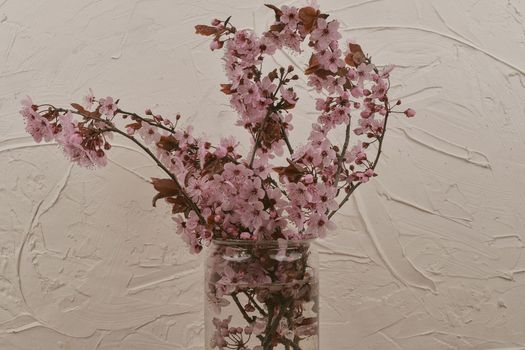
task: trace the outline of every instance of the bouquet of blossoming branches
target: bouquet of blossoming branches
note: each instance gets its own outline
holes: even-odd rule
[[[214,19],[210,25],[196,25],[196,33],[212,37],[210,49],[224,51],[223,59],[228,82],[221,85],[221,91],[229,96],[231,105],[238,113],[237,125],[249,132],[252,142],[250,151],[244,156],[237,151],[239,144],[233,136],[221,139],[218,145],[193,134],[193,127],[179,128],[180,114],[173,121],[149,110],[141,114],[127,111],[112,97],[97,99],[91,91],[82,104],[73,103],[67,109],[48,104],[34,104],[29,97],[22,102],[26,128],[36,142],[56,140],[71,161],[85,167],[105,166],[113,135],[118,134],[130,140],[147,153],[166,174],[166,178],[153,178],[152,183],[157,193],[152,200],[164,199],[171,205],[178,232],[194,253],[213,240],[303,240],[324,235],[335,226],[331,219],[359,186],[373,177],[380,157],[388,119],[392,113],[404,113],[408,118],[415,115],[414,110],[394,111],[401,101],[391,102],[388,96],[392,66],[376,67],[356,42],[340,44],[339,22],[313,6],[301,8],[268,5],[275,13],[275,22],[261,36],[248,29],[237,30],[228,20]],[[246,308],[235,300],[249,325],[248,330],[251,335],[258,324],[260,345],[253,348],[268,349],[281,342],[286,348],[301,349],[293,340],[300,335],[284,337],[281,328],[283,318],[288,317],[288,328],[292,329],[294,319],[301,319],[297,314],[286,315],[285,308],[291,309],[289,298],[298,302],[299,296],[278,291],[280,298],[257,295],[258,291],[224,287],[234,279],[247,278],[254,270],[239,271],[246,267],[218,265],[212,288],[213,296],[220,299],[225,295],[235,296],[242,291],[247,296],[250,312],[260,311],[260,317],[250,317]],[[311,52],[309,63],[304,70],[308,86],[320,94],[314,106],[319,115],[304,143],[296,146],[290,140],[293,116],[291,112],[299,101],[293,83],[299,79],[292,66],[263,70],[263,61],[278,50],[286,49],[298,53],[307,48]],[[248,343],[242,338],[243,330],[228,328],[229,319],[217,320],[214,347],[244,349]],[[260,282],[290,281],[286,266],[263,266],[259,260],[258,277]],[[345,128],[344,139],[339,146],[329,138],[335,128]],[[304,279],[304,275],[294,276],[293,281]],[[302,294],[302,303],[312,297]],[[267,272],[280,270],[285,271],[280,274]],[[266,306],[257,305],[256,298]],[[300,47],[306,39],[307,47]]]

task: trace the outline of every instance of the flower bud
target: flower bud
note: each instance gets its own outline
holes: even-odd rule
[[[416,111],[414,109],[410,108],[406,109],[408,110],[405,110],[404,114],[408,117],[410,118],[415,116],[416,115]]]

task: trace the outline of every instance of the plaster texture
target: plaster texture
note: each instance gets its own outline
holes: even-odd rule
[[[146,180],[161,174],[144,155],[123,140],[116,140],[109,166],[94,172],[69,165],[55,145],[35,145],[23,130],[18,101],[28,93],[37,101],[54,101],[58,105],[81,99],[91,86],[98,96],[112,95],[121,99],[121,106],[140,111],[149,106],[166,115],[182,112],[186,122],[216,138],[243,131],[232,126],[236,117],[218,88],[223,79],[219,54],[209,52],[207,39],[193,35],[193,25],[232,15],[233,23],[261,31],[273,16],[260,1],[218,0],[0,0],[0,350],[194,350],[203,348],[201,256],[190,256],[177,235],[166,208],[154,209],[150,205],[153,192]],[[361,188],[337,218],[338,232],[319,242],[322,277],[322,350],[517,350],[525,347],[525,0],[321,0],[322,8],[340,19],[346,37],[355,37],[378,64],[396,63],[391,94],[418,111],[417,118],[392,120],[387,136],[383,161],[373,182]],[[311,98],[305,97],[296,112],[295,140],[305,136],[314,117]],[[283,55],[276,58],[281,64],[305,65],[307,58]]]

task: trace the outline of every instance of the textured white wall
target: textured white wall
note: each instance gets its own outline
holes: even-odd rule
[[[150,208],[151,190],[146,178],[159,173],[149,160],[122,140],[114,150],[109,167],[95,172],[70,166],[54,145],[35,145],[23,132],[24,125],[18,115],[18,100],[28,93],[37,101],[54,101],[58,104],[81,98],[90,86],[99,95],[115,94],[128,109],[151,107],[166,114],[181,112],[198,128],[216,137],[231,133],[234,116],[217,85],[223,81],[219,55],[208,52],[206,39],[193,35],[193,25],[231,14],[235,24],[262,30],[273,14],[262,7],[263,1],[211,0],[1,0],[0,13],[0,349],[15,350],[105,350],[202,349],[202,256],[190,256],[177,236],[167,212]],[[397,63],[392,94],[418,110],[417,119],[392,121],[379,177],[361,189],[337,219],[340,232],[320,242],[322,275],[322,350],[368,350],[525,349],[525,121],[525,0],[322,0],[321,7],[341,19],[345,35],[355,37],[379,64]],[[305,113],[312,106],[306,100],[298,112],[296,138],[304,134],[313,115]]]

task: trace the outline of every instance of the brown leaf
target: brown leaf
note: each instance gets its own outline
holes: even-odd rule
[[[265,6],[273,10],[274,10],[275,14],[276,21],[279,21],[283,13],[282,12],[279,8],[274,5],[270,4],[265,4]]]
[[[317,58],[315,54],[312,54],[309,60],[309,65],[305,72],[306,75],[309,75],[313,73],[320,68],[320,65]]]
[[[183,197],[177,196],[179,197],[170,197],[166,198],[166,201],[171,204],[172,204],[172,213],[174,214],[181,213],[185,213],[190,209]]]
[[[79,104],[75,103],[71,103],[71,106],[74,108],[80,113],[86,112],[84,108]]]
[[[57,116],[58,118],[59,113],[58,111],[53,109],[49,109],[47,113],[43,114],[42,117],[45,118],[50,121],[54,120]]]
[[[323,79],[325,79],[330,75],[334,75],[331,71],[323,69],[317,69],[314,74],[319,77]]]
[[[137,122],[136,123],[132,123],[125,126],[127,128],[131,128],[135,130],[139,130],[142,126],[142,124]]]
[[[175,150],[179,149],[179,143],[175,137],[171,135],[167,136],[162,136],[157,144],[158,147],[163,149],[169,152]]]
[[[152,204],[153,204],[154,208],[158,199],[171,197],[180,195],[180,191],[179,188],[173,179],[166,179],[152,178],[151,182],[156,190],[159,192],[154,196]]]
[[[286,26],[286,24],[284,23],[278,23],[270,26],[270,31],[279,32],[281,32]]]
[[[356,44],[349,43],[349,48],[350,52],[345,58],[345,62],[351,66],[356,67],[360,65],[362,63],[366,61],[366,57],[360,45]]]
[[[80,105],[76,103],[71,103],[71,106],[75,109],[76,109],[78,113],[87,118],[94,119],[96,119],[100,117],[101,115],[99,111],[100,105],[95,111],[91,112],[86,110]]]
[[[267,121],[261,135],[261,141],[264,147],[271,148],[272,144],[283,138],[282,137],[281,126],[279,122],[271,118],[267,120]]]
[[[290,110],[294,108],[295,108],[296,105],[295,104],[291,104],[287,101],[283,101],[283,102],[282,106],[283,110]]]
[[[235,90],[231,90],[232,84],[220,84],[221,88],[221,92],[222,92],[227,95],[228,95],[232,94]]]
[[[316,9],[312,7],[304,7],[299,10],[299,17],[302,22],[307,33],[311,33],[313,30],[314,25],[316,22],[317,18],[320,14],[319,10]]]
[[[224,167],[224,165],[227,161],[223,158],[222,159],[217,157],[216,156],[211,154],[207,154],[205,158],[205,159],[202,172],[203,175],[208,174],[219,174],[223,171]]]
[[[196,25],[195,28],[195,33],[198,34],[206,36],[209,36],[214,35],[218,33],[218,28],[212,26],[204,25]]]
[[[287,167],[276,167],[272,169],[277,172],[279,176],[279,177],[284,176],[286,176],[289,181],[295,183],[299,181],[303,176],[303,175],[307,173],[307,169],[295,163],[292,160],[288,159],[287,160],[289,164]]]

